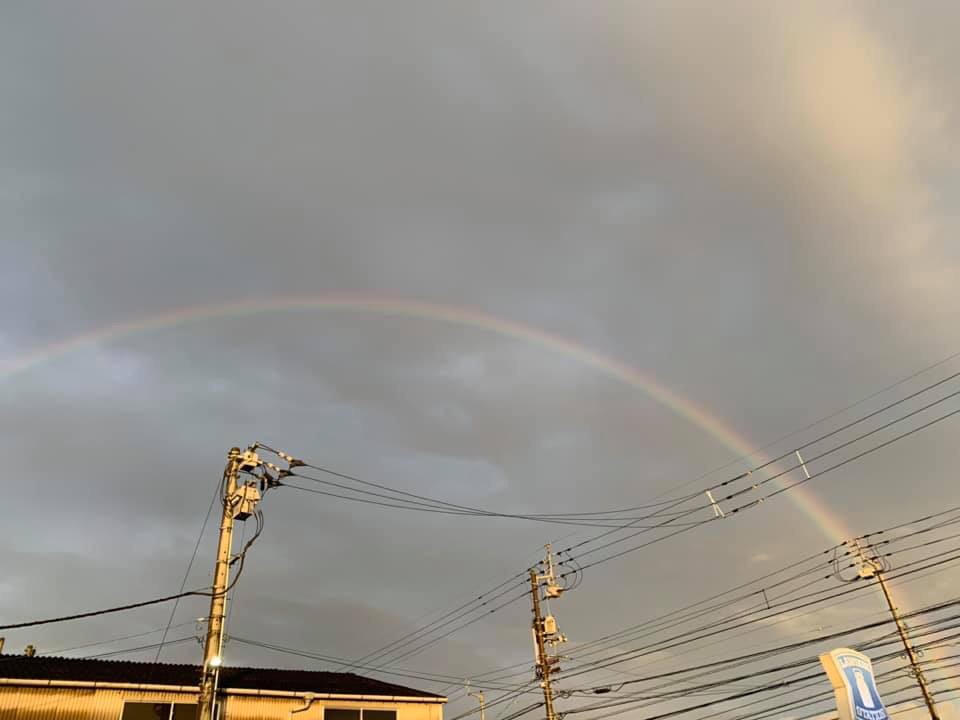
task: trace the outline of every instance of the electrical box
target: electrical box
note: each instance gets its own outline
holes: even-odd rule
[[[232,499],[233,503],[233,515],[234,519],[243,521],[250,517],[253,513],[257,504],[261,498],[261,493],[254,483],[247,483],[237,489],[235,494]]]
[[[543,622],[544,628],[544,633],[547,635],[553,635],[557,633],[557,623],[555,619],[552,615],[549,615],[544,618]]]

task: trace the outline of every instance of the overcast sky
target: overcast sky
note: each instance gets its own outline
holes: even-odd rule
[[[959,6],[953,2],[594,2],[4,3],[0,20],[0,365],[100,328],[184,308],[301,295],[402,299],[487,314],[531,328],[528,338],[435,317],[296,309],[218,317],[107,338],[0,376],[0,437],[5,469],[0,558],[0,618],[11,621],[97,608],[172,592],[179,587],[228,449],[258,440],[369,481],[505,512],[570,512],[637,505],[736,458],[739,452],[621,378],[533,338],[537,331],[572,341],[647,375],[759,447],[960,350],[960,161]],[[426,611],[449,609],[528,566],[540,545],[579,528],[416,513],[279,490],[263,502],[266,526],[237,589],[233,634],[355,659],[416,627]],[[785,493],[748,515],[707,526],[599,567],[553,609],[569,637],[582,642],[772,570],[841,540],[816,525]],[[957,500],[958,421],[949,421],[806,485],[852,532],[863,532],[938,510]],[[529,608],[521,601],[399,665],[466,677],[529,657]],[[32,643],[45,652],[164,626],[169,606],[7,635],[8,651]],[[232,643],[227,662],[326,667]],[[953,595],[957,573],[911,588],[904,603],[917,606]],[[210,523],[188,585],[208,583],[215,541]],[[891,400],[960,368],[956,360],[876,400]],[[197,644],[170,647],[166,659],[199,661]],[[178,625],[207,612],[199,599],[180,606]],[[791,641],[783,627],[767,639]]]

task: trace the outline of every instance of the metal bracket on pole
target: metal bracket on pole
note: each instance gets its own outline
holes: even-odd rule
[[[705,493],[710,502],[713,509],[715,518],[725,518],[725,514],[720,507],[718,503],[714,498],[711,491],[708,489]]]

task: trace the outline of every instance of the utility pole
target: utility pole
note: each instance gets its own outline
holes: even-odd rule
[[[919,664],[919,656],[910,641],[906,624],[904,623],[894,602],[884,577],[885,566],[883,560],[876,556],[867,557],[865,549],[858,540],[854,540],[854,550],[860,562],[859,577],[865,579],[876,578],[896,625],[914,676],[921,691],[925,703],[929,712],[931,720],[940,720],[934,701],[924,674]]]
[[[213,720],[219,670],[222,662],[223,632],[231,561],[233,528],[235,520],[245,520],[253,513],[260,498],[260,492],[254,482],[238,485],[239,475],[242,470],[252,470],[262,465],[254,449],[243,451],[233,447],[229,452],[223,478],[222,515],[204,652],[200,691],[198,720]]]
[[[485,700],[483,691],[471,692],[470,689],[470,684],[468,681],[466,685],[467,695],[476,698],[479,703],[479,710],[480,716],[479,720],[485,720]]]
[[[536,671],[543,692],[546,720],[557,720],[553,704],[554,697],[550,674],[561,671],[556,664],[560,658],[548,655],[547,646],[566,642],[566,637],[558,632],[555,618],[551,615],[543,616],[541,609],[541,586],[546,585],[546,598],[559,598],[564,589],[557,582],[550,545],[547,545],[544,564],[547,570],[545,574],[540,574],[536,568],[531,568],[529,572],[532,602],[533,621],[532,628],[534,644]]]

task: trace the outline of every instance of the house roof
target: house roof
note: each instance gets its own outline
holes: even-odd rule
[[[99,682],[166,685],[171,686],[199,686],[201,667],[193,665],[41,656],[0,655],[0,679],[13,680],[33,680]],[[219,686],[223,690],[242,689],[269,691],[310,692],[322,694],[405,697],[431,699],[443,699],[439,695],[352,674],[321,671],[231,667],[225,666],[220,669]]]

